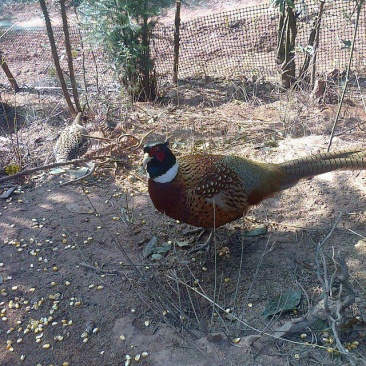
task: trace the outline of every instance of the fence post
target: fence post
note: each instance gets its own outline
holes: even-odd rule
[[[177,85],[178,79],[178,74],[179,56],[180,36],[179,37],[180,31],[180,15],[181,1],[177,0],[176,3],[175,23],[174,36],[174,57],[173,78],[173,83]]]

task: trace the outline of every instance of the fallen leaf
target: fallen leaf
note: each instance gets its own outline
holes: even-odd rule
[[[51,170],[50,169],[49,174],[56,175],[65,173],[65,169],[61,168],[55,168]]]
[[[72,177],[77,179],[81,178],[85,176],[89,173],[89,168],[87,167],[80,167],[82,168],[74,169],[66,169],[66,172]]]
[[[9,198],[15,190],[17,188],[14,186],[15,187],[11,187],[5,192],[0,196],[0,198],[5,199]]]
[[[153,251],[154,253],[159,254],[165,255],[172,247],[172,245],[168,243],[163,243],[163,245],[155,247]]]
[[[154,248],[156,247],[158,243],[157,238],[156,236],[153,236],[144,248],[143,251],[143,257],[146,258],[150,256],[154,252]]]
[[[266,234],[267,232],[267,226],[265,225],[261,225],[256,228],[250,231],[245,232],[244,236],[245,235],[247,237],[253,237]]]
[[[188,242],[184,241],[176,241],[175,244],[179,247],[186,247],[190,246]]]
[[[266,317],[274,315],[280,313],[291,311],[299,305],[302,295],[302,291],[295,291],[293,290],[288,292],[281,294],[270,299],[265,308],[262,315]]]

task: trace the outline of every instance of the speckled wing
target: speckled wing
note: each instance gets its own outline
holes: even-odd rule
[[[189,210],[188,219],[190,224],[209,228],[213,227],[217,227],[241,217],[248,207],[247,198],[242,179],[228,166],[225,163],[222,156],[208,155],[192,155],[182,157],[179,161],[179,171],[176,180],[183,180],[186,188],[186,204],[185,210]]]
[[[78,124],[72,124],[64,129],[61,133],[55,145],[54,150],[55,157],[57,162],[65,162],[74,159],[78,158],[86,152],[88,148],[88,138],[84,136],[88,134],[86,129],[82,126]]]

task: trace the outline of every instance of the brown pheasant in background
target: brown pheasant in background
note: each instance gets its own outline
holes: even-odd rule
[[[243,216],[251,205],[256,204],[278,192],[286,189],[296,184],[300,179],[313,176],[340,169],[347,170],[366,169],[366,157],[363,149],[317,154],[278,164],[256,162],[242,157],[232,156],[201,154],[186,155],[177,160],[167,142],[148,145],[143,148],[144,154],[143,165],[149,175],[148,190],[153,203],[158,210],[173,218],[185,223],[207,229],[217,228]]]
[[[89,140],[87,136],[88,132],[85,127],[81,125],[82,114],[80,111],[71,125],[66,127],[61,133],[54,147],[54,154],[57,162],[66,162],[70,160],[76,159],[83,155],[88,150]]]

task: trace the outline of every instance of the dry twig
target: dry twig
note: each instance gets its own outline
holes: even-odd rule
[[[93,156],[91,157],[71,160],[67,162],[62,162],[44,165],[24,170],[12,175],[0,178],[0,183],[3,182],[11,180],[28,175],[29,175],[38,171],[46,170],[62,166],[64,166],[83,163],[92,160],[96,160],[101,159],[110,158],[110,156]]]
[[[111,274],[115,275],[119,274],[119,271],[115,270],[107,270],[90,265],[85,262],[81,262],[79,265],[84,268],[92,270],[98,273]]]
[[[84,158],[76,159],[65,162],[62,162],[44,165],[24,170],[12,175],[0,178],[0,183],[11,180],[28,175],[29,175],[38,171],[46,170],[58,167],[82,163],[93,160],[108,159],[115,157],[110,154],[102,155],[96,155],[99,153],[105,152],[109,149],[111,153],[117,146],[119,151],[123,150],[123,154],[130,152],[135,151],[141,147],[143,143],[147,136],[151,134],[154,131],[152,130],[147,133],[140,139],[133,135],[129,134],[123,134],[112,140],[106,139],[110,141],[110,144],[97,150],[92,151],[86,154]],[[135,143],[133,145],[123,144],[122,139],[128,137],[133,139]],[[85,177],[76,180],[84,179]],[[71,182],[75,182],[75,180]]]
[[[324,297],[322,301],[326,318],[330,323],[333,334],[338,350],[347,358],[351,365],[356,365],[355,357],[344,348],[339,336],[339,327],[344,321],[344,311],[355,302],[355,294],[352,286],[349,282],[349,274],[347,265],[343,256],[341,253],[333,254],[333,260],[335,267],[335,272],[329,277],[325,256],[323,251],[323,247],[325,243],[329,238],[333,232],[341,217],[341,213],[340,213],[331,230],[323,241],[318,244],[316,257],[317,273],[318,278],[322,285]],[[337,295],[334,295],[332,288],[336,277],[340,283],[340,287]]]

